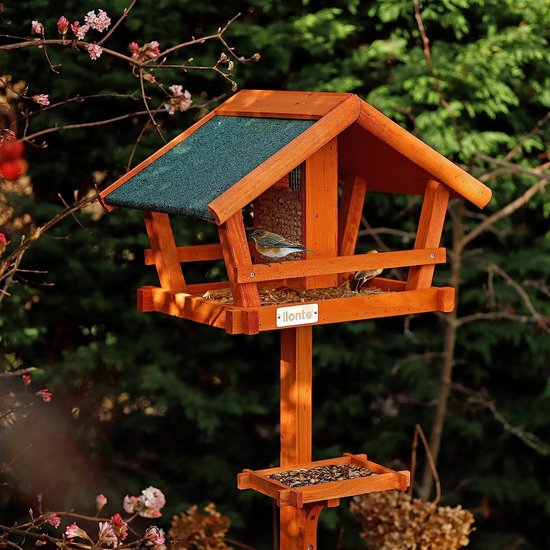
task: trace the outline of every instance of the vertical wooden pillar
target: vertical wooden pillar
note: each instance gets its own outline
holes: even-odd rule
[[[178,292],[184,292],[186,289],[186,284],[177,255],[177,250],[170,222],[169,216],[165,213],[149,212],[144,212],[144,219],[147,233],[151,244],[152,254],[159,278],[160,284],[162,288]]]
[[[280,465],[284,467],[299,463],[310,462],[312,458],[312,326],[281,329],[280,393],[280,434],[281,440]],[[299,509],[289,506],[280,508],[280,548],[286,550],[304,550],[305,532],[309,508]]]
[[[260,303],[257,285],[253,283],[237,284],[235,280],[235,268],[237,265],[242,266],[249,266],[252,271],[251,257],[241,212],[239,211],[230,218],[218,228],[219,235],[223,254],[234,302],[235,305],[243,307],[258,307]]]
[[[443,185],[436,181],[430,179],[426,186],[414,248],[416,249],[429,248],[435,248],[439,247],[449,200],[449,192]],[[406,290],[426,289],[431,287],[435,265],[431,265],[410,267],[406,286]]]
[[[305,160],[303,230],[303,243],[306,248],[313,250],[316,254],[306,254],[306,258],[317,259],[338,256],[338,173],[337,138],[335,138]],[[319,288],[337,286],[338,276],[334,274],[320,276],[306,277],[302,284],[304,288]]]
[[[359,176],[349,175],[344,178],[342,195],[341,197],[338,215],[338,252],[340,256],[347,256],[355,254],[355,250],[357,242],[367,188],[367,184],[365,180]],[[343,273],[339,275],[339,285],[349,278],[349,274]]]
[[[280,418],[281,442],[281,466],[311,461],[312,447],[312,326],[281,329],[281,345],[280,380],[281,402]]]

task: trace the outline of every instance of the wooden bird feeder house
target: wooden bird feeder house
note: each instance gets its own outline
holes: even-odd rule
[[[455,309],[454,288],[432,286],[435,265],[447,260],[440,242],[449,198],[464,198],[481,208],[490,201],[490,189],[353,94],[242,90],[238,93],[104,190],[100,198],[107,211],[120,206],[143,210],[151,248],[145,251],[145,264],[156,266],[161,286],[138,289],[138,309],[143,312],[155,311],[222,328],[230,334],[251,334],[281,329],[281,468],[257,471],[246,470],[239,475],[239,489],[252,488],[275,499],[281,507],[281,548],[315,550],[317,517],[324,506],[336,506],[340,498],[375,491],[408,487],[408,472],[395,472],[368,460],[365,455],[347,455],[320,463],[324,465],[368,468],[374,475],[298,488],[288,487],[270,476],[281,470],[318,467],[311,457],[311,348],[313,325]],[[416,237],[413,249],[357,255],[356,244],[367,191],[423,196]],[[276,262],[260,254],[248,240],[243,219],[243,211],[251,212],[254,228],[277,233],[315,253],[296,252]],[[177,247],[169,216],[194,216],[216,224],[220,243]],[[189,284],[185,279],[182,263],[223,260],[227,273],[227,282]],[[375,276],[365,286],[378,292],[351,292],[348,282],[358,271],[408,268],[406,281]],[[283,304],[276,302],[280,292],[287,293]],[[267,302],[263,298],[266,293],[275,298]]]

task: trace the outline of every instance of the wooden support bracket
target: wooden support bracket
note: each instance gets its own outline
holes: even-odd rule
[[[252,262],[241,211],[239,211],[224,222],[218,229],[221,245],[234,302],[236,306],[245,307],[256,307],[260,305],[259,293],[256,284],[252,282],[249,284],[238,284],[235,277],[235,268],[242,267],[250,272],[252,269]]]
[[[440,243],[449,199],[449,193],[448,189],[438,182],[430,180],[427,184],[424,196],[414,248],[419,249],[438,247]],[[412,290],[430,288],[432,282],[434,271],[434,265],[426,265],[419,267],[412,267],[409,271],[406,290]]]
[[[176,246],[170,222],[169,216],[165,213],[147,212],[144,212],[144,218],[146,229],[151,245],[152,255],[153,261],[156,266],[160,282],[161,287],[167,290],[172,290],[178,292],[184,292],[186,289],[186,284],[178,258]]]

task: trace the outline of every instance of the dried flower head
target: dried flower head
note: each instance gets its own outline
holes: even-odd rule
[[[469,544],[469,535],[473,530],[474,517],[471,512],[460,507],[442,507],[430,502],[425,502],[420,499],[412,499],[405,493],[394,491],[387,491],[357,497],[350,503],[350,509],[364,529],[360,536],[367,542],[369,548],[376,550],[442,550],[457,550]]]
[[[224,540],[230,525],[230,521],[228,517],[220,514],[216,509],[215,505],[211,503],[204,508],[205,514],[200,512],[197,506],[192,506],[184,513],[173,516],[170,530],[168,534],[170,538],[175,540],[171,543],[172,550],[186,550],[190,548],[203,548],[211,550],[232,550],[232,547],[227,545]]]

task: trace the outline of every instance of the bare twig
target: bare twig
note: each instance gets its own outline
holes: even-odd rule
[[[108,119],[84,123],[62,125],[44,129],[28,135],[24,135],[24,141],[30,142],[38,137],[56,132],[67,130],[79,129],[93,127],[110,124],[123,120],[139,116],[148,115],[149,111],[145,110],[143,111],[138,111],[121,115]]]
[[[415,14],[415,18],[422,40],[424,53],[430,72],[432,76],[435,90],[439,97],[440,102],[451,114],[454,118],[455,116],[449,104],[444,97],[433,63],[430,46],[430,42],[426,32],[420,12],[420,4],[418,0],[413,0]]]
[[[550,181],[550,179],[546,178],[540,180],[528,189],[521,195],[501,209],[485,219],[484,221],[463,236],[460,243],[460,247],[463,248],[473,240],[487,230],[493,225],[502,219],[507,217],[526,204],[538,193],[544,190],[547,185]]]
[[[513,426],[497,408],[495,401],[489,398],[485,390],[477,391],[472,390],[460,384],[455,383],[452,388],[468,395],[468,401],[483,408],[488,409],[496,420],[501,424],[505,431],[515,436],[532,449],[542,456],[546,456],[550,455],[550,446],[544,441],[533,433],[525,431],[521,426]]]
[[[131,4],[126,8],[124,9],[122,14],[120,17],[107,33],[98,43],[98,45],[102,46],[102,44],[106,42],[122,22],[128,15],[138,0],[132,0]]]
[[[18,377],[36,370],[36,367],[27,367],[29,368],[16,369],[18,370],[10,371],[0,371],[0,378],[5,378]]]
[[[142,94],[142,99],[146,109],[148,115],[155,130],[164,143],[166,143],[166,139],[165,139],[153,114],[149,106],[147,101],[147,97],[145,93],[144,84],[144,72],[141,68],[139,74],[141,92]]]

